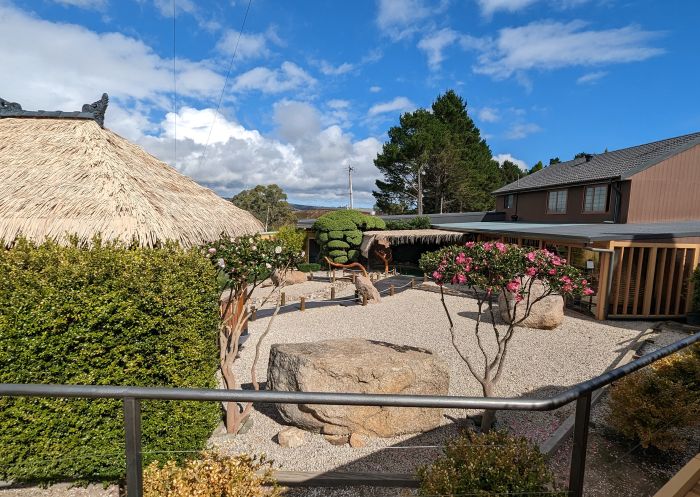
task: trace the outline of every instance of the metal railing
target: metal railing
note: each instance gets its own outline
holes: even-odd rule
[[[307,392],[260,391],[250,390],[224,390],[114,386],[32,384],[0,384],[0,397],[104,398],[122,399],[123,403],[126,444],[126,475],[127,497],[143,497],[140,400],[155,400],[259,402],[270,403],[372,406],[535,411],[554,410],[576,400],[574,435],[568,490],[571,497],[582,497],[592,392],[700,340],[700,332],[686,338],[647,354],[635,360],[592,379],[573,386],[559,394],[545,399],[407,395]]]

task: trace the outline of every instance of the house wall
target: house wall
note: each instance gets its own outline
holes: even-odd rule
[[[634,223],[697,220],[700,216],[700,145],[692,148],[663,161],[658,164],[631,177],[631,189],[627,222]]]
[[[547,190],[517,193],[514,202],[513,208],[505,209],[505,195],[499,195],[496,199],[496,210],[504,212],[507,220],[511,220],[511,216],[517,215],[520,222],[567,223],[599,223],[613,220],[616,197],[612,187],[609,191],[609,198],[607,209],[604,213],[583,213],[583,205],[585,190],[585,186],[568,186],[566,214],[551,214],[547,212]],[[624,182],[620,185],[621,195],[621,205],[619,222],[626,222],[628,209],[627,204],[630,188],[629,182]]]

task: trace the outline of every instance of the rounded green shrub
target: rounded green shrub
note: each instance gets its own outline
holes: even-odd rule
[[[211,262],[197,250],[185,251],[171,245],[156,249],[130,249],[96,243],[93,248],[62,247],[50,242],[37,246],[20,239],[11,250],[0,250],[0,383],[46,383],[216,388],[215,374],[218,366],[217,336],[219,319],[217,279]],[[125,464],[123,454],[124,436],[122,404],[120,400],[90,399],[1,398],[0,409],[0,480],[26,481],[85,480],[116,480],[124,476]],[[144,452],[201,450],[221,417],[221,406],[212,402],[142,401],[142,439]]]
[[[331,250],[328,255],[332,258],[341,257],[347,257],[347,253],[346,250],[343,250],[337,249],[335,250]]]
[[[329,239],[332,240],[342,240],[345,236],[345,232],[341,231],[330,231],[328,234]]]
[[[347,251],[347,256],[350,261],[356,261],[359,259],[360,251],[355,249],[352,249]]]
[[[302,263],[297,265],[297,269],[300,271],[305,272],[309,272],[320,271],[321,269],[321,264],[317,263]]]
[[[324,215],[317,219],[313,226],[317,234],[316,238],[321,248],[320,255],[332,257],[336,263],[344,263],[348,260],[359,260],[359,253],[355,251],[351,257],[345,253],[333,255],[335,251],[340,248],[358,249],[362,241],[362,232],[366,230],[384,230],[386,225],[381,218],[367,215],[355,210],[337,210]],[[337,240],[340,241],[344,240],[344,246],[333,242]],[[342,262],[334,258],[342,257],[346,259]]]
[[[328,242],[327,247],[330,249],[347,249],[351,247],[348,243],[341,240],[332,240]]]
[[[361,231],[357,230],[353,231],[349,231],[345,232],[345,240],[352,245],[358,246],[361,244],[363,235]]]
[[[329,233],[327,232],[319,232],[317,236],[317,240],[322,243],[325,242],[327,242],[329,239]]]
[[[348,257],[344,256],[339,256],[334,258],[334,262],[341,264],[344,264],[348,262],[349,261]]]
[[[551,491],[554,479],[544,457],[536,446],[523,437],[514,437],[504,432],[494,431],[484,434],[467,431],[464,434],[447,442],[443,455],[430,466],[421,468],[418,473],[420,481],[419,495],[522,495],[547,494],[565,496],[566,492],[557,493]]]

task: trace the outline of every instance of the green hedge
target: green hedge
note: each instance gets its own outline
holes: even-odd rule
[[[300,271],[305,272],[309,272],[320,271],[321,269],[321,264],[317,263],[303,263],[297,265],[297,269]]]
[[[345,232],[341,231],[330,231],[328,234],[328,238],[331,240],[342,240],[345,236]]]
[[[191,387],[214,388],[217,365],[218,288],[211,262],[195,250],[183,251],[173,246],[157,249],[127,249],[97,244],[89,250],[46,243],[38,247],[20,239],[12,250],[0,250],[0,383],[46,383]],[[0,480],[28,481],[83,480],[114,480],[123,476],[125,468],[122,404],[119,400],[0,398]],[[218,403],[142,401],[143,451],[201,450],[222,414]]]
[[[327,247],[330,249],[347,249],[351,247],[348,243],[341,240],[332,240],[327,243]]]
[[[349,261],[357,261],[360,254],[358,250],[362,240],[362,232],[366,230],[383,230],[386,226],[382,219],[374,216],[367,215],[355,210],[340,210],[328,213],[317,219],[313,226],[321,249],[320,256],[327,256],[337,263],[345,263]]]
[[[427,229],[431,228],[431,224],[429,216],[418,216],[405,220],[390,220],[386,222],[386,226],[388,230],[406,230]]]

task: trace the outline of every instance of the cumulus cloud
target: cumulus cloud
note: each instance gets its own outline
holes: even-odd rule
[[[516,158],[508,153],[498,154],[493,156],[493,159],[497,161],[501,166],[505,161],[509,161],[517,165],[520,169],[528,172],[529,168],[525,161]]]
[[[75,7],[90,10],[96,10],[101,11],[105,9],[108,4],[108,0],[52,0],[56,3],[65,6]]]
[[[284,100],[275,104],[273,112],[278,138],[267,137],[219,114],[203,160],[203,155],[209,126],[215,114],[213,109],[182,108],[178,115],[168,114],[161,124],[163,132],[160,136],[144,136],[141,142],[149,151],[167,162],[174,163],[173,150],[174,124],[177,120],[178,153],[177,166],[182,172],[229,198],[240,190],[260,184],[278,183],[295,201],[324,201],[341,206],[346,200],[346,171],[348,166],[355,167],[354,186],[357,202],[369,205],[372,201],[371,191],[379,174],[372,162],[381,148],[381,143],[375,138],[357,140],[337,126],[322,127],[322,117],[316,108],[305,102]]]
[[[348,63],[343,63],[339,65],[335,66],[328,62],[322,59],[319,64],[319,68],[322,74],[329,76],[341,75],[351,71],[356,67],[352,64]]]
[[[316,81],[313,77],[297,65],[288,61],[284,61],[279,69],[272,69],[265,67],[257,67],[246,72],[236,77],[233,83],[232,88],[236,91],[259,91],[265,93],[278,93],[315,85]]]
[[[383,89],[379,86],[374,85],[369,88],[369,91],[372,93],[377,93],[381,91]]]
[[[367,115],[371,117],[386,113],[401,112],[407,112],[415,109],[416,105],[406,97],[400,96],[402,97],[397,97],[390,101],[376,104],[370,107]]]
[[[646,31],[635,25],[602,30],[586,29],[587,23],[580,21],[564,23],[553,21],[537,21],[521,27],[501,29],[488,48],[481,53],[474,69],[477,73],[486,74],[498,79],[504,79],[516,73],[533,69],[555,69],[570,66],[589,66],[640,61],[665,53],[663,49],[652,47],[649,43],[661,34],[657,32]]]
[[[483,15],[489,17],[498,11],[503,11],[514,12],[522,9],[537,2],[539,0],[476,0],[479,6]]]
[[[491,122],[496,122],[501,118],[496,108],[489,107],[485,107],[478,110],[477,114],[480,120],[486,122],[493,123]]]
[[[425,0],[379,0],[378,5],[378,11],[376,22],[383,34],[397,40],[411,36],[417,31],[417,24],[421,21],[438,12],[444,10],[444,4],[447,2],[442,2],[440,7],[426,5]]]
[[[521,139],[526,137],[534,133],[541,131],[541,127],[534,123],[515,123],[506,133],[506,138],[511,139]]]
[[[432,33],[421,39],[418,44],[418,48],[426,53],[429,67],[433,70],[439,68],[441,63],[444,59],[443,54],[443,50],[457,41],[460,37],[459,33],[449,28],[445,28]]]
[[[594,71],[596,72],[591,72],[583,75],[576,80],[577,84],[594,84],[604,77],[608,74],[606,71]]]
[[[235,49],[236,59],[242,60],[259,58],[268,56],[270,51],[267,45],[267,36],[263,33],[239,34],[238,30],[227,30],[223,35],[217,44],[217,49],[221,52],[228,55],[233,55]]]

